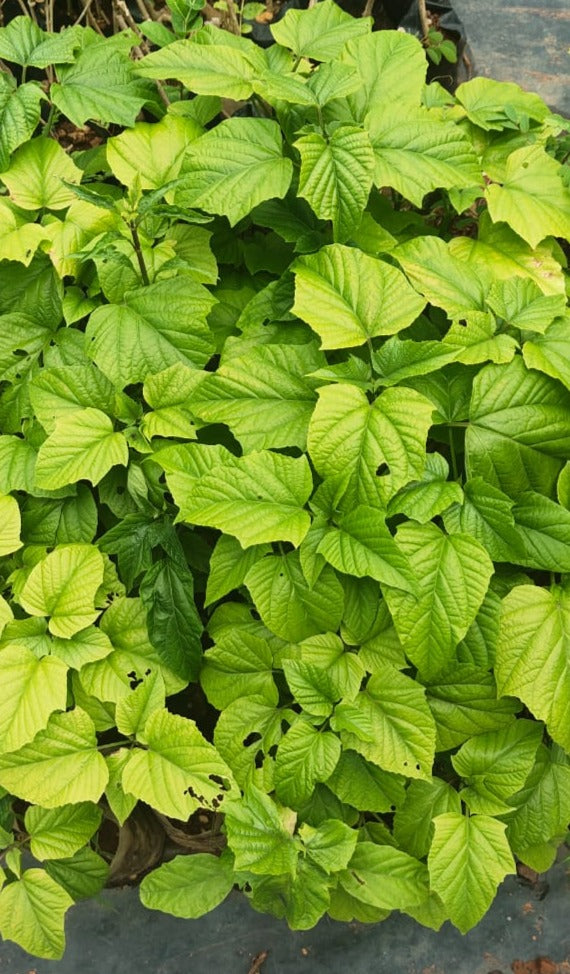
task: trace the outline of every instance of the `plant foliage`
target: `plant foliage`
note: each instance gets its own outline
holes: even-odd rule
[[[378,921],[396,908],[437,929],[448,918],[464,933],[479,921],[517,858],[538,871],[550,867],[570,817],[570,338],[564,248],[570,236],[570,189],[558,148],[565,123],[532,94],[482,78],[461,85],[455,97],[425,80],[427,63],[420,41],[401,32],[377,32],[326,0],[307,10],[291,10],[272,28],[276,43],[265,51],[246,38],[195,22],[196,4],[172,3],[175,31],[148,27],[156,49],[138,61],[130,57],[136,34],[103,38],[81,24],[52,35],[21,16],[0,31],[0,57],[13,68],[0,76],[0,676],[0,933],[41,957],[61,957],[67,907],[105,885],[109,864],[96,838],[103,814],[121,827],[140,801],[179,831],[207,821],[222,854],[182,855],[152,871],[140,885],[144,904],[183,917],[199,917],[239,886],[254,906],[305,930],[326,914],[337,920]],[[57,140],[62,122],[108,129],[104,142],[67,153]],[[227,98],[247,103],[232,115]]]

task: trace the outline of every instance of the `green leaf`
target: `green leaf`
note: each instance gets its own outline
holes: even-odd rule
[[[110,809],[121,827],[133,810],[137,803],[137,799],[125,792],[122,786],[122,774],[130,755],[130,750],[126,748],[121,748],[107,755],[106,762],[109,774],[109,778],[105,793]]]
[[[32,616],[49,616],[49,628],[54,635],[69,638],[93,622],[97,615],[94,605],[95,595],[103,581],[104,563],[101,553],[92,545],[61,545],[45,557],[31,570],[20,595],[21,606]]]
[[[450,812],[461,813],[461,801],[456,791],[444,780],[436,778],[426,781],[411,781],[406,792],[405,800],[397,810],[394,819],[394,836],[402,850],[420,859],[427,855],[430,847],[433,831],[432,822],[437,815]]]
[[[427,869],[424,864],[403,852],[385,845],[376,845],[370,842],[365,841],[358,843],[348,868],[338,876],[340,884],[351,896],[370,905],[390,909],[403,909],[409,905],[418,904],[426,897],[428,889]]]
[[[109,868],[106,862],[88,846],[78,851],[73,857],[57,860],[48,860],[45,865],[46,871],[75,901],[96,896],[105,887],[109,874]]]
[[[538,750],[535,764],[521,790],[507,800],[507,804],[514,806],[507,819],[507,836],[512,849],[518,857],[532,866],[528,859],[532,854],[531,849],[553,839],[555,848],[558,846],[557,838],[565,833],[570,812],[570,762],[567,756],[556,746],[549,748],[541,745]]]
[[[358,577],[370,576],[382,583],[416,593],[416,579],[406,556],[399,549],[386,525],[381,513],[373,508],[359,505],[340,519],[338,527],[332,527],[327,530],[316,551],[339,571]]]
[[[570,512],[560,505],[538,493],[529,491],[521,494],[513,508],[513,513],[519,537],[519,553],[511,560],[528,567],[563,573],[570,571]]]
[[[8,644],[0,653],[3,693],[0,702],[0,751],[5,752],[14,751],[33,740],[37,732],[45,728],[52,713],[58,710],[65,710],[67,699],[67,666],[58,659],[48,656],[38,659],[32,651],[22,646]]]
[[[223,901],[231,890],[235,882],[232,859],[226,856],[218,857],[214,855],[201,853],[190,856],[176,856],[173,860],[162,865],[143,879],[140,889],[140,894],[143,905],[150,909],[159,910],[174,916],[190,919],[198,918],[211,911]]]
[[[340,732],[343,748],[354,750],[384,770],[414,778],[425,778],[430,776],[435,750],[435,725],[425,698],[425,690],[415,680],[399,672],[388,664],[378,664],[365,689],[358,694],[353,703],[337,705],[331,727]]]
[[[434,524],[419,525],[408,521],[399,528],[396,537],[399,546],[407,556],[418,580],[418,598],[393,588],[386,588],[384,593],[398,633],[406,654],[418,668],[423,676],[430,678],[442,670],[453,658],[457,644],[464,637],[482,602],[493,573],[493,565],[485,549],[470,535],[446,535]]]
[[[324,782],[330,777],[340,757],[341,745],[339,738],[329,731],[320,731],[307,721],[299,718],[287,732],[279,744],[275,766],[275,792],[278,800],[292,808],[299,808],[309,799],[318,781]]]
[[[341,55],[341,62],[355,69],[361,80],[360,88],[348,98],[351,118],[363,122],[369,110],[379,104],[396,103],[403,109],[419,107],[425,83],[427,64],[423,48],[416,38],[404,32],[386,31],[376,31],[348,42]],[[330,107],[337,107],[334,101]]]
[[[164,681],[160,672],[155,671],[150,673],[134,688],[130,694],[123,697],[116,704],[116,726],[120,733],[126,736],[136,735],[143,732],[145,724],[149,716],[156,710],[165,709],[165,690]]]
[[[182,439],[195,439],[197,434],[195,418],[190,410],[189,401],[194,390],[204,377],[198,370],[189,368],[180,361],[159,373],[148,375],[143,388],[144,397],[148,404],[153,407],[153,411],[145,414],[143,420],[143,429],[145,434],[149,439],[155,436],[166,437],[178,437]]]
[[[290,689],[296,700],[309,715],[317,717],[328,717],[332,712],[334,705],[340,698],[350,700],[355,697],[360,687],[364,674],[364,668],[361,661],[355,654],[345,651],[345,647],[341,639],[335,634],[330,632],[311,637],[302,641],[299,646],[301,653],[300,658],[284,659],[282,665]]]
[[[269,554],[259,561],[247,573],[245,580],[263,622],[275,634],[288,641],[297,642],[323,632],[336,630],[341,620],[343,608],[343,595],[342,588],[333,570],[328,567],[324,568],[314,586],[309,587],[303,574],[298,551],[293,551],[283,555]]]
[[[2,535],[0,538],[0,558],[15,551],[22,547],[22,542],[20,539],[21,521],[20,510],[17,500],[9,495],[0,494],[0,518],[2,525]]]
[[[449,315],[457,317],[470,310],[483,310],[490,283],[490,273],[484,268],[480,268],[461,260],[452,253],[450,246],[441,239],[433,236],[422,236],[408,241],[397,248],[395,254],[414,286],[431,303],[444,309]]]
[[[420,208],[426,194],[436,189],[468,188],[481,183],[482,178],[479,164],[471,143],[455,123],[445,122],[425,109],[418,109],[405,114],[403,118],[401,107],[385,107],[385,101],[381,110],[374,107],[367,122],[375,159],[374,182],[377,187],[390,186]]]
[[[60,499],[29,498],[23,506],[22,515],[22,534],[26,543],[54,547],[59,544],[76,543],[90,543],[97,530],[98,513],[93,494],[85,484],[78,484],[76,495]]]
[[[185,274],[174,280],[159,281],[147,287],[127,292],[123,304],[110,304],[99,307],[91,316],[87,329],[88,352],[105,375],[115,384],[120,386],[143,381],[149,376],[180,362],[191,368],[203,368],[214,351],[213,339],[205,320],[215,301],[205,287],[193,281]]]
[[[243,547],[277,540],[288,541],[297,546],[306,534],[310,521],[309,515],[303,508],[312,491],[312,476],[306,457],[294,458],[265,451],[259,451],[236,459],[228,454],[222,463],[215,463],[210,472],[195,480],[190,492],[181,498],[180,518],[189,522],[218,528],[237,537]]]
[[[458,648],[458,659],[464,662],[471,663],[484,669],[489,669],[494,665],[496,644],[498,636],[501,605],[501,598],[493,589],[489,588],[476,617]]]
[[[253,80],[266,70],[267,63],[262,51],[250,43],[244,47],[233,44],[224,32],[210,28],[211,34],[204,29],[197,35],[198,44],[192,39],[176,41],[159,51],[153,52],[137,64],[136,73],[146,78],[173,79],[181,82],[185,87],[199,95],[217,95],[235,100],[248,99],[253,92]],[[221,35],[217,40],[215,34]]]
[[[7,601],[0,595],[0,637],[6,626],[10,624],[13,619],[13,613]]]
[[[233,590],[241,587],[250,568],[264,555],[270,552],[271,548],[268,544],[252,546],[244,550],[236,538],[222,534],[215,545],[210,560],[205,605],[208,606]]]
[[[122,781],[125,790],[164,814],[186,821],[192,812],[199,808],[225,808],[225,799],[232,797],[235,786],[230,770],[212,745],[208,743],[192,721],[164,710],[158,710],[151,714],[145,725],[144,736],[139,734],[146,746],[145,750],[134,750],[125,764]]]
[[[3,72],[0,78],[0,172],[4,172],[9,166],[10,155],[16,149],[31,138],[40,120],[41,104],[44,98],[42,90],[36,82],[28,82],[17,86],[14,79]]]
[[[399,384],[403,380],[415,376],[420,376],[435,372],[456,359],[457,351],[445,345],[441,340],[425,341],[402,340],[395,336],[386,341],[374,355],[374,364],[375,370],[379,375],[378,383],[382,386],[390,386]]]
[[[64,920],[65,914],[73,902],[69,894],[42,869],[28,869],[22,875],[21,879],[4,887],[0,892],[0,931],[4,939],[16,941],[22,949],[44,958],[60,959],[63,955],[65,947]]]
[[[543,293],[549,295],[564,294],[564,282],[560,264],[556,259],[552,241],[544,241],[534,250],[518,236],[510,227],[503,223],[495,224],[491,222],[488,212],[483,211],[479,217],[478,239],[467,237],[455,237],[449,244],[450,253],[463,261],[490,272],[497,280],[506,281],[514,277],[526,278],[536,283]]]
[[[480,476],[467,481],[464,487],[464,496],[462,506],[456,505],[445,513],[444,520],[446,530],[451,533],[461,532],[471,536],[485,547],[488,553],[495,562],[517,560],[520,553],[521,541],[513,513],[514,501],[497,488],[487,483]]]
[[[274,703],[268,702],[267,696],[251,695],[246,685],[245,695],[241,695],[223,709],[215,728],[214,742],[220,754],[231,768],[236,780],[243,789],[252,783],[266,791],[267,786],[273,788],[274,772],[274,761],[269,752],[279,744],[283,736],[283,727],[287,727],[296,717],[291,710],[277,708]]]
[[[483,815],[465,817],[458,813],[447,813],[436,817],[434,821],[435,833],[428,859],[431,888],[439,895],[445,906],[452,923],[463,933],[475,926],[491,904],[498,886],[507,874],[514,872],[515,864],[504,832],[505,826],[493,818]]]
[[[113,415],[119,404],[113,384],[98,370],[91,363],[83,365],[78,364],[53,368],[44,368],[34,379],[31,385],[30,394],[36,417],[48,433],[52,432],[55,426],[55,421],[62,413],[76,411],[89,407]]]
[[[30,66],[42,69],[52,64],[72,63],[75,58],[75,53],[80,44],[80,39],[77,29],[65,29],[59,34],[49,33],[40,29],[36,22],[29,17],[16,16],[0,32],[0,57],[8,61],[24,66]]]
[[[277,43],[292,50],[297,57],[308,58],[318,61],[332,61],[339,55],[348,41],[361,35],[370,33],[371,23],[369,19],[356,19],[345,12],[332,0],[324,0],[319,5],[307,10],[289,9],[282,20],[271,26],[271,32]]]
[[[397,493],[391,500],[388,506],[388,515],[392,516],[399,513],[404,514],[411,519],[423,524],[446,511],[453,505],[461,504],[463,497],[463,492],[459,484],[446,480],[449,472],[447,462],[439,453],[428,453],[426,457],[426,465],[422,480],[412,482]]]
[[[561,382],[566,388],[570,390],[570,358],[568,352],[568,344],[570,333],[570,315],[563,318],[559,318],[549,325],[544,334],[535,336],[532,340],[526,341],[523,346],[523,358],[528,369],[534,369],[542,372]],[[552,300],[545,296],[542,301]]]
[[[195,415],[206,422],[227,424],[246,451],[289,446],[306,447],[306,432],[316,400],[315,380],[307,376],[322,364],[322,356],[311,343],[304,345],[260,345],[223,363],[214,374],[206,377],[190,398],[190,405]]]
[[[51,640],[51,652],[68,666],[74,669],[78,670],[90,662],[104,658],[112,652],[112,646],[106,634],[100,629],[93,625],[76,633],[70,638],[61,639],[56,637]]]
[[[523,787],[534,765],[536,753],[542,738],[542,727],[537,723],[520,718],[506,728],[479,735],[467,741],[451,759],[454,768],[466,785],[460,793],[460,797],[467,805],[472,813],[499,815],[509,811],[506,801]]]
[[[109,139],[106,145],[106,158],[113,175],[127,187],[132,187],[138,179],[141,190],[160,189],[178,176],[189,144],[203,133],[202,127],[192,120],[166,114],[159,122],[137,122],[133,128]]]
[[[521,709],[518,701],[508,698],[499,700],[494,676],[486,668],[467,662],[454,662],[448,669],[426,684],[427,701],[435,721],[437,734],[436,749],[446,751],[456,747],[471,737],[490,731],[507,727],[511,724],[515,713]]]
[[[570,751],[570,701],[568,694],[560,693],[560,687],[566,686],[570,677],[570,645],[567,635],[570,610],[570,590],[557,586],[551,591],[528,585],[518,585],[506,596],[503,603],[495,672],[499,694],[515,696],[522,700],[537,718],[545,721],[551,737]]]
[[[123,433],[113,431],[113,423],[101,410],[89,407],[84,409],[66,410],[55,420],[53,431],[40,447],[36,467],[36,483],[38,487],[52,490],[85,478],[95,485],[116,465],[126,466],[128,462],[128,445]]]
[[[561,294],[545,294],[533,280],[519,277],[513,277],[508,279],[495,281],[487,300],[489,306],[498,316],[511,325],[521,329],[544,333],[548,327],[556,317],[564,315],[566,308],[565,296]]]
[[[291,161],[283,156],[281,132],[276,122],[269,119],[235,117],[224,121],[194,142],[187,154],[174,200],[179,206],[194,207],[226,216],[232,226],[249,214],[254,207],[265,200],[285,196],[290,184],[293,170]]]
[[[71,857],[89,841],[99,826],[102,818],[102,811],[94,804],[84,802],[53,809],[45,809],[35,805],[28,808],[25,814],[24,825],[31,839],[30,848],[35,858],[41,860],[50,860]]]
[[[250,787],[241,801],[229,804],[225,813],[225,827],[228,839],[228,844],[235,857],[235,871],[245,870],[256,875],[294,875],[297,861],[297,844],[292,834],[295,826],[296,815],[287,809],[281,811],[275,802],[255,787]]]
[[[332,221],[335,240],[344,241],[359,223],[371,189],[374,163],[374,157],[368,134],[355,126],[340,125],[327,140],[319,133],[315,132],[302,136],[294,144],[301,156],[300,180],[298,194],[308,201],[315,213],[320,219]]]
[[[111,39],[105,40],[97,37],[85,45],[72,64],[57,68],[58,81],[50,87],[50,97],[53,103],[75,126],[82,127],[91,119],[105,126],[112,123],[131,128],[150,94],[146,83],[136,78],[134,65],[125,50],[121,50]]]
[[[403,275],[394,267],[349,247],[335,244],[321,249],[318,253],[299,258],[295,264],[295,302],[293,311],[310,325],[321,337],[323,349],[357,346],[376,336],[393,334],[406,328],[419,316],[425,303],[407,284]]]
[[[471,477],[480,476],[488,483],[515,497],[523,491],[531,489],[549,496],[552,492],[564,458],[570,455],[570,395],[555,381],[534,371],[528,371],[519,356],[507,365],[488,365],[478,373],[474,380],[470,411],[470,421],[465,440],[467,473]]]
[[[307,86],[314,95],[321,107],[336,98],[341,98],[354,93],[360,86],[359,77],[353,68],[337,61],[322,64],[312,71],[306,82]]]
[[[17,261],[28,266],[32,260],[39,246],[50,238],[49,231],[38,224],[29,222],[29,214],[15,207],[7,200],[2,199],[0,207],[0,259]]]
[[[472,311],[467,312],[464,319],[454,321],[443,339],[442,345],[450,347],[455,350],[454,360],[467,365],[478,364],[489,360],[498,364],[510,362],[513,358],[518,347],[517,341],[510,335],[496,334],[496,323],[493,315],[488,312]]]
[[[104,759],[98,751],[94,724],[85,712],[77,708],[66,713],[52,715],[46,729],[39,732],[32,742],[12,753],[0,756],[0,784],[13,794],[31,803],[40,805],[45,808],[56,808],[66,804],[87,801],[97,802],[106,786],[108,774]]]
[[[508,82],[503,82],[482,77],[477,77],[459,86],[455,94],[458,101],[465,109],[469,120],[486,131],[510,129],[515,127],[511,119],[512,113],[540,122],[547,118],[549,110],[539,95],[524,91],[518,85]]]
[[[156,651],[149,640],[145,609],[141,600],[136,598],[115,598],[101,617],[100,627],[113,647],[113,652],[103,658],[83,666],[80,675],[82,685],[86,693],[96,697],[101,701],[116,703],[131,692],[133,681],[137,682],[149,675],[148,670],[160,669],[168,694],[178,693],[186,683],[162,665]]]
[[[540,145],[531,145],[512,152],[507,158],[505,177],[502,186],[491,183],[485,192],[491,217],[494,222],[504,221],[532,247],[536,247],[547,235],[570,237],[570,189],[564,186],[561,177],[561,166]]]
[[[324,477],[346,478],[345,496],[348,504],[363,504],[374,507],[384,507],[387,501],[402,487],[421,476],[425,463],[425,444],[432,417],[432,406],[423,396],[410,389],[386,389],[371,404],[363,391],[352,385],[341,383],[319,389],[319,399],[309,426],[308,447],[311,458],[319,474]]]
[[[346,868],[354,852],[358,836],[357,832],[339,820],[328,819],[315,829],[305,824],[301,827],[300,831],[306,851],[312,860],[322,869],[329,874],[337,872]]]
[[[10,191],[10,197],[15,204],[25,210],[34,210],[43,208],[60,209],[70,204],[75,197],[65,183],[75,184],[80,182],[83,173],[55,140],[41,137],[26,142],[14,153],[8,169],[0,174],[0,178]]]
[[[192,574],[186,567],[170,558],[160,558],[148,569],[140,585],[140,595],[148,613],[147,620],[149,636],[163,663],[173,672],[185,680],[195,681],[199,671],[202,655],[202,649],[200,639],[203,629],[194,600],[194,587]]]
[[[33,489],[36,457],[36,450],[26,441],[19,437],[5,435],[0,437],[0,490],[6,493],[16,490],[21,490],[29,492]]]
[[[354,750],[343,749],[339,760],[331,776],[326,782],[327,786],[340,800],[361,810],[379,813],[390,813],[402,804],[405,796],[403,779],[381,768],[367,760]]]
[[[379,922],[387,918],[391,911],[369,905],[351,895],[339,884],[335,889],[331,890],[331,900],[327,912],[332,919],[344,922],[357,921],[363,923],[374,923]]]

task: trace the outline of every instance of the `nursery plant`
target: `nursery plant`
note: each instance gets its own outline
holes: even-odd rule
[[[166,859],[141,880],[141,898],[148,907],[191,918],[214,908],[237,886],[255,908],[305,930],[322,917],[377,923],[396,909],[437,930],[447,918],[464,933],[479,922],[516,859],[539,872],[551,866],[570,819],[570,324],[565,256],[570,233],[566,122],[518,86],[475,77],[451,95],[436,82],[426,86],[427,55],[419,40],[399,31],[372,31],[370,18],[353,18],[329,0],[276,20],[270,48],[195,19],[196,5],[176,0],[173,27],[153,24],[106,38],[81,24],[52,35],[22,15],[0,30],[0,592],[0,934],[40,957],[62,956],[65,914],[75,900],[97,894],[109,877],[110,843],[142,807],[172,839]],[[64,149],[68,132],[85,136],[86,149]],[[141,36],[152,39],[152,51],[141,58]]]

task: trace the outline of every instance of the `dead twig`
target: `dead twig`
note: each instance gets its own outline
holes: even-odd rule
[[[73,26],[79,25],[86,16],[89,12],[94,0],[82,0],[83,5],[83,9],[75,21]]]
[[[153,8],[153,6],[147,7],[143,0],[135,0],[137,6],[143,18],[158,21],[159,18],[157,12]]]
[[[262,965],[263,965],[267,958],[270,951],[264,950],[266,951],[262,951],[255,956],[248,972],[248,974],[258,974]]]

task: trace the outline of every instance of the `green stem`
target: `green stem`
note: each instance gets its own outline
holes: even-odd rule
[[[57,110],[56,106],[52,102],[49,112],[48,117],[44,126],[43,125],[42,133],[43,137],[48,137],[50,136],[54,121],[56,116]]]
[[[119,748],[119,747],[130,746],[131,742],[127,740],[120,741],[116,741],[98,745],[97,750],[100,751]]]
[[[459,481],[459,476],[457,456],[456,451],[452,429],[449,432],[450,454],[452,467],[453,477],[455,481]]]
[[[143,285],[148,286],[150,282],[147,268],[145,263],[139,236],[136,226],[131,222],[130,227],[133,244],[142,279]]]

